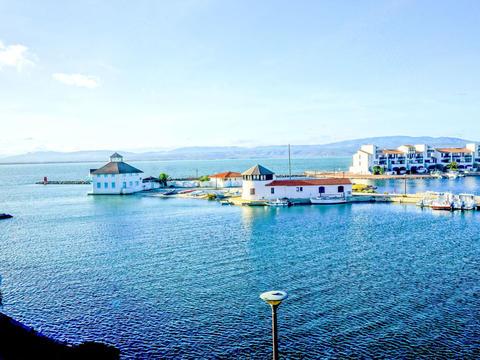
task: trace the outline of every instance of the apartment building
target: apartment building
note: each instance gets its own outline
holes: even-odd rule
[[[436,169],[445,171],[446,165],[452,162],[456,162],[460,170],[471,170],[479,165],[480,167],[480,149],[478,144],[474,143],[466,144],[464,148],[435,148],[427,144],[409,145],[402,145],[394,149],[382,149],[373,144],[363,145],[353,156],[353,164],[350,168],[351,173],[364,174],[371,174],[375,165],[381,168],[385,171],[392,171],[398,173],[406,171],[413,173],[422,173]]]

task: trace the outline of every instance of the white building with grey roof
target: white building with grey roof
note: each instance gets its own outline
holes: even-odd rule
[[[143,171],[140,170],[124,162],[123,163],[123,158],[119,153],[115,153],[110,156],[110,162],[98,169],[94,169],[90,170],[90,174],[92,181],[92,194],[117,195],[130,194],[144,190],[144,185],[142,182],[142,177]]]

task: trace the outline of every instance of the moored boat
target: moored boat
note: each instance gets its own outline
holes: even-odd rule
[[[310,200],[312,204],[317,205],[340,204],[342,204],[347,202],[345,197],[343,196],[336,196],[332,195],[330,196],[326,195],[324,196],[320,196],[315,198],[311,198]]]
[[[268,206],[275,207],[286,207],[291,206],[291,202],[286,199],[278,199],[274,201],[270,201],[266,202],[267,207]]]
[[[460,194],[458,195],[462,202],[463,203],[462,210],[475,210],[477,207],[477,202],[474,194]]]
[[[453,210],[454,206],[454,201],[453,194],[448,192],[443,194],[439,192],[439,196],[436,200],[432,201],[431,208],[435,210],[445,210],[449,211]]]
[[[12,218],[13,216],[9,214],[3,213],[0,214],[0,219],[5,219]]]

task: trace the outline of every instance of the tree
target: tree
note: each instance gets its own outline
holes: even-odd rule
[[[167,185],[168,180],[170,180],[170,177],[165,173],[161,173],[158,179],[161,186],[166,187]]]
[[[372,169],[373,175],[380,175],[384,174],[384,168],[381,167],[377,165],[374,165]]]
[[[447,166],[445,167],[451,171],[458,171],[458,164],[454,161],[450,162],[450,163],[446,165]]]
[[[199,177],[199,182],[210,181],[210,179],[208,175],[203,176]]]

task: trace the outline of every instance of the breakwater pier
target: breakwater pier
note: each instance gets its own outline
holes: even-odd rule
[[[91,184],[91,182],[86,180],[63,180],[55,181],[57,180],[51,181],[53,180],[50,180],[46,181],[39,181],[34,184],[47,185],[87,185]]]

